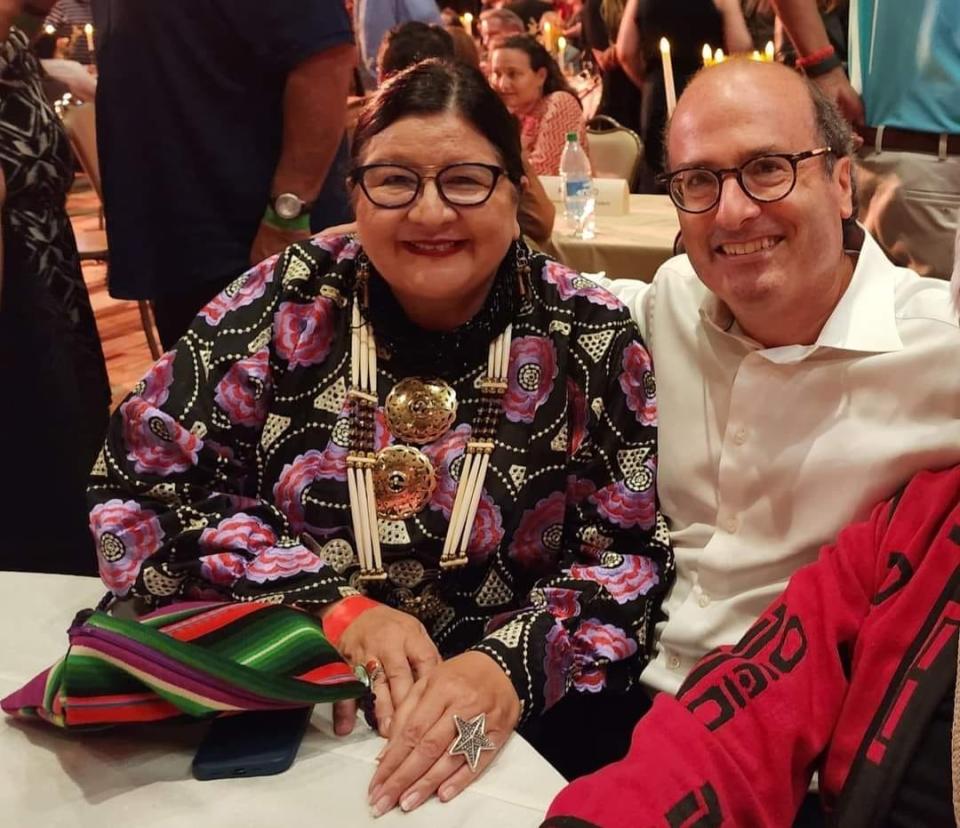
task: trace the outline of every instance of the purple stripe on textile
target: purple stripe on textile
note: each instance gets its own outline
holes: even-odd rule
[[[159,616],[174,615],[185,611],[192,610],[197,612],[211,608],[224,605],[224,601],[183,601],[178,603],[168,605],[137,617],[137,621],[149,620]]]
[[[281,702],[246,691],[207,674],[200,672],[157,651],[146,647],[124,636],[116,636],[107,630],[86,628],[81,629],[71,642],[97,650],[160,680],[209,700],[231,706],[242,707],[253,705],[263,708],[276,708],[289,707],[291,702]]]
[[[15,715],[20,708],[29,707],[42,708],[45,696],[47,680],[52,668],[48,668],[34,678],[29,683],[0,701],[0,709],[9,714]]]

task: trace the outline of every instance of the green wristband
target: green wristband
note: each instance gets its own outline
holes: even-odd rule
[[[310,232],[310,216],[307,212],[293,219],[284,219],[277,214],[271,205],[267,205],[262,220],[262,222],[277,230],[288,232],[296,231]]]

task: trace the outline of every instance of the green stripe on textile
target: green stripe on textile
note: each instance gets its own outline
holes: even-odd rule
[[[101,612],[95,612],[86,620],[85,627],[110,631],[160,653],[193,670],[215,678],[240,690],[272,701],[309,704],[357,697],[365,693],[365,686],[358,680],[340,683],[331,686],[314,684],[285,676],[266,674],[262,671],[228,660],[217,653],[202,648],[193,643],[183,643],[142,624],[111,617]],[[269,645],[277,627],[292,629],[298,624],[317,631],[322,636],[316,621],[297,610],[287,610],[288,624],[265,623],[263,630],[251,629],[248,640],[249,651],[255,653]],[[316,647],[312,669],[340,661],[338,656],[329,657],[330,649]]]
[[[63,673],[63,680],[66,684],[70,695],[81,696],[91,696],[109,694],[121,694],[142,692],[148,688],[141,681],[124,670],[105,661],[101,657],[74,653],[69,658]]]

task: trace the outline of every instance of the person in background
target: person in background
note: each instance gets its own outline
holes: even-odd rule
[[[371,784],[370,803],[377,816],[398,805],[407,812],[434,795],[450,800],[476,777],[452,747],[456,722],[484,714],[490,748],[474,759],[484,770],[513,731],[551,716],[556,762],[602,764],[608,743],[583,745],[565,738],[584,719],[606,733],[634,703],[660,597],[672,578],[672,559],[656,500],[656,400],[651,365],[626,310],[592,283],[528,248],[519,237],[516,209],[525,183],[514,121],[479,71],[430,59],[391,77],[363,111],[352,145],[357,234],[300,242],[251,270],[204,309],[175,349],[163,357],[113,415],[104,453],[90,479],[91,527],[99,546],[101,575],[112,592],[156,605],[207,596],[236,601],[265,600],[297,605],[322,617],[326,633],[352,665],[370,665],[379,731],[389,739]],[[356,705],[344,703],[333,711],[337,733],[353,728]]]
[[[521,128],[521,142],[533,169],[539,175],[557,176],[567,133],[576,132],[583,147],[587,149],[585,126],[580,102],[562,75],[556,63],[543,46],[531,37],[521,35],[507,38],[494,47],[491,58],[491,83],[511,112],[518,118]]]
[[[101,446],[109,412],[111,394],[104,358],[66,207],[66,197],[73,180],[74,157],[64,128],[42,91],[39,66],[22,31],[10,24],[24,10],[45,14],[51,3],[0,0],[0,167],[6,188],[2,206],[3,282],[0,292],[0,386],[5,390],[0,412],[0,431],[5,435],[2,465],[5,483],[0,505],[0,569],[93,574],[97,557],[85,522],[85,481]]]
[[[860,14],[850,19],[850,70],[862,92],[862,99],[851,85],[821,21],[817,0],[774,0],[774,5],[798,51],[803,69],[841,108],[863,138],[858,171],[864,223],[894,262],[910,267],[921,274],[947,278],[952,271],[954,234],[960,214],[960,15],[955,0],[935,0],[905,4],[864,0],[853,6]]]
[[[151,299],[161,342],[167,349],[182,335],[200,308],[248,267],[316,230],[351,218],[344,185],[346,154],[344,131],[347,95],[355,59],[350,21],[340,0],[235,0],[226,4],[213,0],[98,0],[94,8],[100,50],[97,107],[98,144],[110,256],[110,293],[118,299]]]
[[[616,38],[624,12],[626,0],[586,0],[582,10],[582,37],[585,57],[591,61],[602,78],[602,95],[596,114],[611,117],[620,124],[640,134],[641,93],[619,64],[616,53]]]
[[[493,8],[483,11],[480,16],[479,28],[481,43],[488,55],[495,45],[502,40],[515,35],[527,33],[523,20],[514,13],[506,9]]]
[[[399,24],[412,21],[440,25],[442,21],[439,8],[435,0],[354,0],[354,29],[356,33],[359,49],[361,66],[365,82],[369,82],[371,87],[375,86],[377,74],[377,59],[384,39],[388,32]]]
[[[662,192],[655,179],[663,169],[663,148],[662,135],[667,118],[666,96],[659,45],[661,38],[666,37],[670,43],[676,94],[680,95],[690,79],[702,65],[702,47],[708,43],[714,48],[723,47],[727,54],[752,51],[753,42],[744,20],[739,0],[689,0],[681,4],[668,0],[627,0],[616,42],[616,53],[619,64],[642,93],[640,135],[644,145],[644,162],[641,174],[641,192]]]
[[[473,35],[464,28],[459,19],[454,16],[452,20],[443,22],[444,28],[453,38],[455,58],[460,62],[479,70],[481,66],[479,49]]]
[[[91,49],[83,27],[93,24],[91,0],[58,0],[52,8],[44,21],[44,28],[51,26],[55,28],[54,37],[68,39],[69,45],[64,57],[84,65],[95,64],[95,47]],[[91,33],[90,40],[96,43],[96,31]]]

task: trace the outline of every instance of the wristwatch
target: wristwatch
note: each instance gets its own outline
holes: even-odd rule
[[[272,207],[277,216],[284,220],[290,221],[298,218],[310,212],[313,205],[304,201],[294,193],[285,192],[278,195],[272,199]]]

